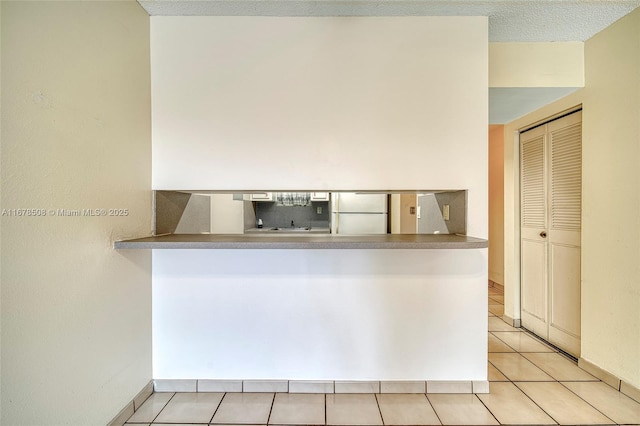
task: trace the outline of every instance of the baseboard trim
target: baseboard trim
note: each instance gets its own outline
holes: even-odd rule
[[[614,375],[601,368],[590,362],[581,357],[578,360],[578,366],[599,379],[610,386],[619,391],[620,389],[620,379]]]
[[[521,319],[514,319],[509,316],[505,314],[502,317],[503,321],[504,321],[508,324],[509,324],[516,328],[521,328]]]
[[[640,403],[640,388],[634,386],[624,381],[621,381],[621,385],[620,392],[633,399],[637,402]]]
[[[108,424],[108,426],[123,426],[128,419],[135,413],[133,401],[130,401]]]
[[[500,273],[493,271],[489,271],[489,278],[490,286],[494,286],[497,285],[503,287],[504,279],[503,275]]]
[[[375,381],[311,380],[250,380],[174,379],[155,379],[153,383],[155,392],[260,392],[301,393],[406,393],[454,393],[459,394],[482,393],[489,393],[489,382],[472,380],[460,381],[434,381],[430,380],[412,381]]]
[[[149,383],[143,387],[141,391],[129,402],[125,406],[108,424],[108,426],[123,426],[125,423],[140,407],[153,393],[154,389],[154,385],[153,381],[149,381]]]
[[[493,287],[495,288],[503,293],[504,293],[504,285],[492,280],[489,280],[489,287]]]
[[[580,357],[578,360],[578,366],[620,392],[640,403],[640,388],[634,386],[622,380],[615,375]]]

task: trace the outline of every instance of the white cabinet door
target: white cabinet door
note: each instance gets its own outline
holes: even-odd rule
[[[524,133],[520,135],[521,157],[521,293],[522,325],[536,334],[575,356],[580,356],[580,278],[581,184],[581,112],[577,112]]]
[[[265,201],[269,202],[274,201],[273,193],[271,192],[262,192],[258,193],[254,193],[250,194],[250,200],[253,201]]]
[[[311,192],[310,199],[312,201],[329,201],[329,193],[327,192]]]

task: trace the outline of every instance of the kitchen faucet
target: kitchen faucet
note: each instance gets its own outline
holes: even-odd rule
[[[292,228],[295,227],[294,222],[294,220],[291,220],[291,226]]]

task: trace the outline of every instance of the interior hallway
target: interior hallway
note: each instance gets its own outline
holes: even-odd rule
[[[128,421],[126,425],[230,425],[234,424],[255,425],[490,425],[559,424],[563,425],[606,424],[640,425],[640,403],[615,390],[578,367],[576,363],[521,329],[513,328],[501,319],[503,311],[503,296],[500,288],[490,286],[488,303],[489,327],[488,337],[490,394],[313,394],[235,393],[154,393]]]

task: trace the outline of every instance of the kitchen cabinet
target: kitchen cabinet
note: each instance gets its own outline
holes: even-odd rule
[[[258,193],[254,193],[250,194],[250,199],[251,201],[262,202],[274,202],[275,200],[274,193],[272,192],[262,192]]]
[[[329,201],[329,192],[311,192],[310,200],[313,201]]]

